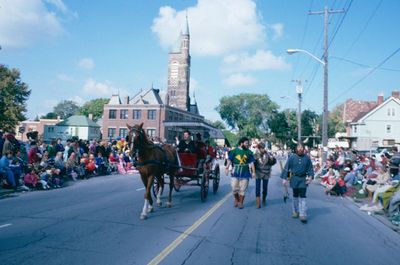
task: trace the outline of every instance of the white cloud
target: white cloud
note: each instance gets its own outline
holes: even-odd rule
[[[86,100],[79,96],[74,96],[69,99],[70,100],[74,102],[77,103],[78,106],[82,106],[86,101]]]
[[[256,81],[257,80],[253,77],[252,76],[240,73],[236,73],[238,74],[234,74],[223,80],[223,83],[228,86],[232,87],[243,86],[249,86],[255,83]]]
[[[280,23],[276,23],[276,24],[269,25],[269,28],[272,29],[273,33],[273,35],[272,39],[275,40],[280,39],[283,35],[283,33],[284,25]]]
[[[285,70],[290,69],[290,65],[284,61],[284,58],[280,56],[276,56],[270,51],[263,50],[259,50],[253,55],[248,54],[250,53],[233,54],[225,56],[223,60],[223,72],[238,72],[249,71],[272,70]]]
[[[0,37],[3,47],[12,48],[19,48],[28,46],[38,41],[51,39],[65,33],[65,32],[61,24],[61,19],[56,12],[49,10],[50,6],[46,5],[44,1],[40,0],[0,0]],[[64,13],[68,11],[67,8],[61,0],[48,0],[47,2],[55,6]]]
[[[85,81],[85,83],[83,87],[83,93],[97,97],[104,96],[111,96],[111,94],[117,90],[116,88],[112,87],[112,85],[108,82],[104,83],[98,82],[91,78],[90,78]]]
[[[85,58],[81,59],[78,63],[78,66],[82,69],[89,70],[93,69],[95,65],[94,60],[91,58]]]
[[[198,55],[218,55],[257,45],[263,43],[265,39],[265,28],[260,22],[261,18],[256,11],[256,4],[251,0],[198,0],[197,6],[187,8],[190,34],[191,36],[191,53]],[[154,19],[152,27],[152,31],[157,34],[162,46],[166,47],[170,47],[177,41],[180,31],[185,24],[186,11],[178,11],[168,6],[160,7],[159,16]]]

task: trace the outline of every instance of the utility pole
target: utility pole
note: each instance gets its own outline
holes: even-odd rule
[[[298,103],[297,120],[298,134],[297,139],[297,143],[300,144],[302,143],[301,136],[301,104],[303,89],[302,85],[301,80],[292,80],[292,82],[296,82],[297,83],[296,88],[296,92],[298,95]]]
[[[324,54],[323,58],[324,64],[324,80],[323,103],[323,112],[322,133],[322,141],[323,149],[327,149],[328,137],[328,33],[329,15],[331,14],[342,13],[346,11],[344,9],[336,10],[328,10],[328,7],[325,6],[324,11],[317,11],[315,12],[309,11],[308,15],[324,15]],[[324,150],[322,160],[326,163],[327,155],[326,150]]]

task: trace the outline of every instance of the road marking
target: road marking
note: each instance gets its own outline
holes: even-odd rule
[[[146,189],[143,187],[141,188],[136,189],[136,191],[140,191]]]
[[[231,193],[229,193],[217,203],[207,212],[190,227],[186,230],[168,246],[158,255],[149,262],[148,265],[156,265],[158,264],[165,258],[177,247],[196,229],[216,211],[228,198],[232,196]]]
[[[12,225],[13,224],[3,224],[5,225],[0,225],[0,228],[4,228]]]

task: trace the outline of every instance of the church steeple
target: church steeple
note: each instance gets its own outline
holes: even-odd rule
[[[185,25],[182,30],[180,36],[180,49],[176,46],[172,49],[169,55],[168,74],[168,92],[167,90],[169,104],[168,105],[182,109],[189,112],[190,106],[189,88],[190,78],[190,55],[189,51],[190,45],[190,38],[188,21],[187,12],[186,14],[185,20]]]

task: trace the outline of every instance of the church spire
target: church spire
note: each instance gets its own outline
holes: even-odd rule
[[[184,35],[190,35],[189,30],[188,17],[188,13],[186,9],[185,22],[185,26],[181,34]]]

